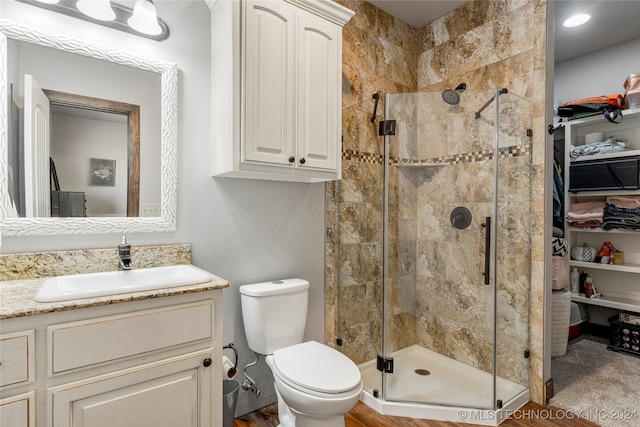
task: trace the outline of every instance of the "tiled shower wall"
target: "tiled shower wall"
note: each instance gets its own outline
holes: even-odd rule
[[[327,341],[333,343],[338,336],[343,339],[342,350],[358,363],[371,359],[380,350],[382,257],[382,141],[370,120],[374,105],[373,94],[379,91],[384,93],[440,91],[464,81],[470,90],[503,87],[533,102],[532,172],[530,176],[518,176],[511,183],[529,179],[531,191],[527,201],[532,214],[531,265],[518,267],[531,272],[531,288],[503,294],[501,304],[513,307],[527,299],[529,308],[528,331],[512,327],[513,315],[520,320],[527,314],[504,312],[505,334],[530,334],[530,387],[532,399],[542,403],[542,334],[544,274],[542,222],[544,217],[544,147],[546,51],[546,0],[476,0],[420,29],[414,29],[365,2],[345,0],[340,2],[357,13],[343,31],[343,180],[327,185],[326,321]],[[421,315],[419,272],[402,260],[409,259],[402,256],[390,263],[390,273],[402,283],[392,284],[390,296],[396,309],[389,333],[396,347],[420,341],[432,345],[440,341],[446,344],[447,335],[436,328],[431,314]],[[511,367],[501,362],[498,374],[521,382],[526,367],[519,358]],[[427,187],[407,185],[401,200],[432,198]],[[490,345],[482,338],[474,341],[469,338],[461,348],[450,350],[474,358],[469,345]],[[411,221],[400,221],[391,232],[392,236],[414,233]],[[421,213],[408,211],[401,204],[391,208],[399,209],[401,215],[419,217]],[[402,252],[421,246],[409,240]],[[465,172],[451,169],[447,173],[464,176]],[[381,119],[382,101],[375,122]],[[510,261],[522,261],[530,258],[517,257]],[[514,170],[520,169],[516,163],[509,166]],[[397,245],[397,239],[392,239],[391,245]],[[337,287],[338,273],[341,286]]]

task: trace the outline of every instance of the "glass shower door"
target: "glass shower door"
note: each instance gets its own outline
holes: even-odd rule
[[[494,410],[525,385],[528,369],[522,361],[528,340],[528,190],[530,159],[530,107],[511,94],[495,90],[472,91],[464,90],[441,93],[388,94],[385,98],[385,120],[395,120],[395,134],[385,136],[385,160],[384,235],[382,355],[377,362],[381,369],[382,398],[390,401],[427,403]],[[513,390],[496,380],[495,373],[506,375],[508,385],[515,381]]]

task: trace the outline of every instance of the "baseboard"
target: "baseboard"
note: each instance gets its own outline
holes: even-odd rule
[[[553,378],[551,378],[545,382],[544,387],[544,400],[545,404],[548,404],[549,400],[554,396],[554,385]]]

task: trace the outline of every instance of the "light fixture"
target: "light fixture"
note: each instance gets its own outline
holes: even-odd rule
[[[76,7],[82,12],[88,16],[95,19],[102,21],[110,21],[114,20],[116,16],[115,13],[111,7],[109,0],[78,0]]]
[[[125,32],[158,41],[166,40],[169,36],[169,28],[157,15],[155,7],[151,0],[137,0],[133,9],[105,0],[16,0],[16,1],[45,9]],[[108,18],[109,10],[113,14],[112,18]],[[103,13],[95,12],[100,9]]]
[[[591,17],[587,14],[581,13],[572,16],[566,20],[564,21],[563,26],[568,28],[575,27],[582,25],[589,21]]]
[[[156,8],[151,0],[136,0],[132,16],[127,21],[130,26],[135,30],[142,33],[152,35],[156,35],[161,33],[162,29],[158,23]]]

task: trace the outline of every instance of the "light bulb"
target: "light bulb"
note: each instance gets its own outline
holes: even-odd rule
[[[111,7],[109,0],[79,0],[76,6],[79,10],[88,16],[95,19],[103,21],[113,21],[115,18],[115,13]]]
[[[573,16],[564,21],[563,26],[568,27],[574,27],[579,26],[584,24],[590,20],[590,15],[586,14],[577,14]]]
[[[135,30],[142,33],[152,35],[157,35],[161,33],[162,29],[158,22],[156,9],[151,0],[136,0],[132,16],[127,21],[130,26]]]

